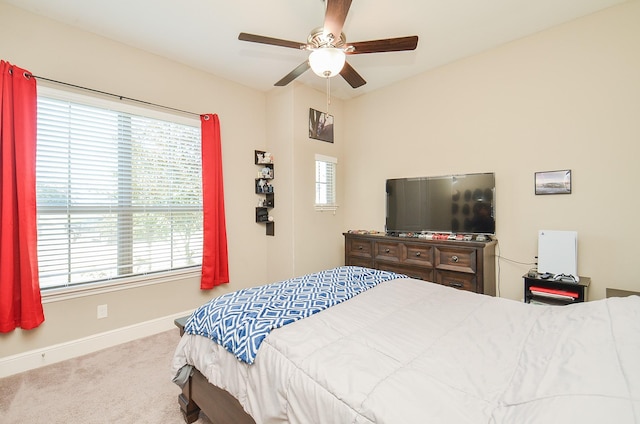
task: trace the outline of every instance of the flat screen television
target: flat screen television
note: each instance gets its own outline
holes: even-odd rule
[[[386,184],[386,232],[390,235],[398,235],[404,233],[444,233],[495,234],[495,173],[475,173],[469,174],[429,177],[387,179]]]

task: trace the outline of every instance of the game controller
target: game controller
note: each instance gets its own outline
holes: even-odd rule
[[[573,283],[577,282],[574,276],[565,274],[559,274],[554,277],[555,282],[556,281],[569,282],[573,282]]]

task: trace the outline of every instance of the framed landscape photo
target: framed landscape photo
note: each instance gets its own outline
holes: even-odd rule
[[[333,143],[334,141],[334,134],[333,127],[334,125],[333,116],[310,108],[309,111],[309,137],[315,139]]]
[[[560,170],[556,171],[535,172],[535,195],[561,194],[571,194],[572,187],[571,176],[571,170]]]

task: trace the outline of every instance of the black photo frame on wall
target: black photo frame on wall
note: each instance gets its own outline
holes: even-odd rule
[[[538,195],[563,194],[571,194],[572,190],[572,174],[571,170],[559,170],[555,171],[535,172],[535,194]]]
[[[309,111],[309,136],[310,138],[332,143],[334,142],[334,121],[333,116],[310,108]]]

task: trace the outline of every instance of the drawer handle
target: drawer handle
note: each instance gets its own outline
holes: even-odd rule
[[[359,245],[361,246],[358,246],[358,250],[363,250],[363,246]]]
[[[421,255],[421,252],[416,252],[415,256],[418,257],[422,256]]]
[[[455,263],[457,263],[459,260],[458,256],[455,255],[451,257],[451,261]]]
[[[390,251],[390,249],[386,248],[385,251],[385,253],[389,253]]]
[[[463,283],[457,282],[449,282],[449,286],[457,288],[461,288],[463,287]]]

